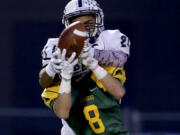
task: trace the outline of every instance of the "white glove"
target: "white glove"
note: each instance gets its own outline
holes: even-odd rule
[[[78,59],[75,59],[76,53],[74,53],[76,52],[72,53],[71,57],[66,60],[65,61],[66,49],[63,49],[62,55],[62,59],[64,60],[61,65],[62,66],[62,70],[60,74],[62,79],[61,78],[61,82],[59,92],[60,94],[67,93],[67,94],[71,92],[71,80],[74,70],[74,66],[78,63]]]
[[[48,65],[47,64],[45,71],[46,69],[46,72],[50,77],[54,78],[55,74],[59,74],[61,71],[61,66],[62,62],[64,59],[63,60],[61,52],[59,48],[57,48],[57,50],[53,53],[50,61]]]
[[[63,61],[61,66],[62,70],[60,74],[61,74],[62,79],[70,80],[72,77],[74,70],[74,66],[78,63],[78,59],[75,59],[76,54],[74,51],[71,56],[71,57],[66,60],[65,61],[66,50],[67,49],[63,49],[62,55],[62,59],[65,60]]]
[[[98,61],[94,58],[93,59],[92,51],[92,47],[88,42],[87,44],[88,40],[85,41],[85,46],[83,51],[80,56],[80,58],[82,62],[82,64],[83,64],[91,70],[99,80],[101,80],[107,75],[107,71],[105,69],[98,65]]]
[[[88,39],[86,40],[85,41],[85,45],[83,49],[83,51],[80,56],[80,60],[81,59],[83,64],[87,67],[92,70],[94,68],[98,65],[98,61],[94,58],[93,59],[94,53],[94,49],[93,49],[91,44],[90,44]]]

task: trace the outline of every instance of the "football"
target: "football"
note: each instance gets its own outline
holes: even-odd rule
[[[76,58],[78,58],[82,51],[84,46],[84,42],[88,37],[88,35],[84,24],[79,21],[75,22],[71,24],[61,32],[59,39],[58,46],[61,50],[61,51],[65,48],[67,50],[66,55],[67,58],[70,57],[73,52],[76,52]]]

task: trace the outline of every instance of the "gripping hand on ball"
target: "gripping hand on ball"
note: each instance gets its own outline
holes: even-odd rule
[[[62,55],[63,54],[62,56],[64,60],[62,63],[62,70],[60,74],[61,74],[62,79],[66,80],[70,80],[72,77],[74,70],[74,66],[78,63],[78,59],[75,59],[76,54],[74,51],[72,54],[67,60],[65,59],[66,53],[66,49],[63,49]]]
[[[46,72],[50,77],[54,78],[55,74],[59,74],[61,71],[62,66],[61,65],[63,60],[64,62],[64,59],[63,54],[64,56],[63,52],[61,55],[61,52],[59,48],[57,48],[57,49],[52,55],[51,59],[49,63],[46,67]]]
[[[93,69],[98,65],[98,61],[94,58],[93,59],[94,52],[91,44],[88,42],[90,40],[86,40],[85,43],[85,45],[83,51],[80,56],[80,58],[83,64],[87,67],[92,70]]]
[[[94,58],[93,57],[94,52],[91,44],[88,43],[88,39],[87,41],[86,39],[84,49],[80,56],[80,58],[83,64],[87,67],[94,73],[97,78],[97,79],[101,80],[107,75],[107,71],[105,69],[98,65],[98,61]]]

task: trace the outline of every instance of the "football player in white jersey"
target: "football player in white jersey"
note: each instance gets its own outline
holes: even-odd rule
[[[71,0],[66,6],[64,12],[62,22],[66,27],[73,22],[78,21],[85,23],[90,32],[89,33],[89,43],[92,47],[89,50],[90,54],[96,59],[98,60],[99,65],[111,66],[123,68],[123,67],[126,62],[129,55],[130,42],[127,36],[118,30],[104,30],[104,15],[102,10],[98,4],[95,0]],[[43,67],[39,75],[39,79],[40,85],[44,88],[52,87],[56,84],[59,79],[59,75],[62,69],[59,65],[63,62],[60,56],[60,51],[57,47],[58,42],[58,38],[50,38],[47,43],[44,47],[42,51],[42,63]],[[75,65],[74,70],[73,76],[78,76],[89,70],[80,63]],[[65,135],[75,135],[71,129],[66,122],[62,119],[63,127],[60,134]],[[47,94],[43,94],[42,96],[47,106],[54,110],[53,106],[54,101],[53,94],[48,97],[44,96]],[[48,101],[44,98],[49,99]]]

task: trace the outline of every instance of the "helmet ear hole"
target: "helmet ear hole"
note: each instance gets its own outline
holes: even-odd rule
[[[79,64],[76,64],[74,67],[74,71],[76,71],[80,69],[81,68]]]

